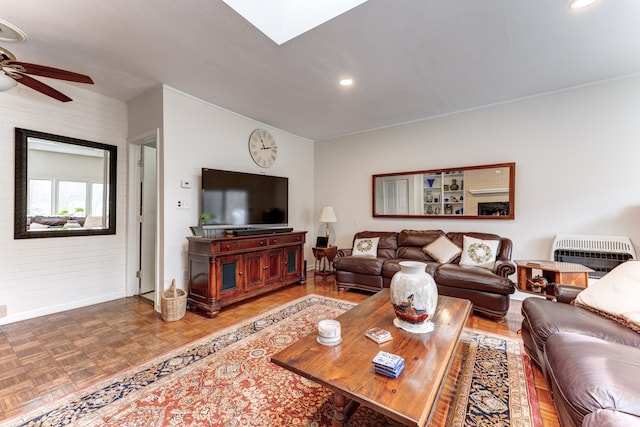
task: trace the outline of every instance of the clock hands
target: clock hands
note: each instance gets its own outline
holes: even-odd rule
[[[275,147],[273,145],[266,147],[268,146],[265,146],[264,140],[261,136],[260,139],[262,146],[260,149],[263,150],[273,150]]]

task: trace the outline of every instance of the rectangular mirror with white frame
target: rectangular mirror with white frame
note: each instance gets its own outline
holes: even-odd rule
[[[430,218],[513,220],[515,216],[515,162],[495,164],[372,175],[373,199],[373,217],[410,218]]]
[[[15,198],[14,239],[21,239],[115,234],[116,180],[117,147],[111,145],[24,129],[15,128]]]

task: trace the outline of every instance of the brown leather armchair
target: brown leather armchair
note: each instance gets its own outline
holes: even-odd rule
[[[570,304],[580,288],[560,284],[555,290],[558,302],[532,297],[524,300],[522,306],[523,322],[521,331],[525,349],[533,361],[540,366],[550,387],[560,421],[563,426],[627,426],[640,425],[640,346],[640,334],[613,320]]]

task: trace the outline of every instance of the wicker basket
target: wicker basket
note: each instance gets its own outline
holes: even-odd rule
[[[173,279],[170,288],[162,292],[161,297],[161,315],[163,320],[168,322],[180,320],[185,315],[186,309],[186,300],[187,296],[185,291],[176,288],[175,279]]]

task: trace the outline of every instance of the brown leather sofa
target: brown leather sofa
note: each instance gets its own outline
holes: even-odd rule
[[[510,300],[509,295],[515,292],[515,284],[507,277],[515,272],[515,266],[511,261],[512,243],[510,239],[493,234],[469,232],[454,232],[446,233],[441,230],[404,230],[397,232],[363,231],[355,234],[354,239],[378,237],[377,257],[351,256],[352,249],[339,249],[333,263],[336,274],[336,283],[339,288],[351,288],[375,292],[389,286],[393,275],[400,270],[399,261],[412,260],[423,262],[427,265],[426,270],[435,279],[439,294],[467,299],[472,302],[474,311],[494,317],[504,317],[508,311]],[[440,264],[424,252],[422,248],[435,240],[444,234],[454,243],[462,249],[464,235],[485,240],[499,240],[495,269],[491,270],[485,268],[459,265],[460,257],[447,264]]]
[[[569,304],[582,288],[560,285],[556,287],[557,302],[539,298],[527,298],[522,305],[522,337],[526,351],[534,362],[540,366],[549,385],[560,422],[562,426],[640,426],[640,334],[615,321],[585,309]]]

